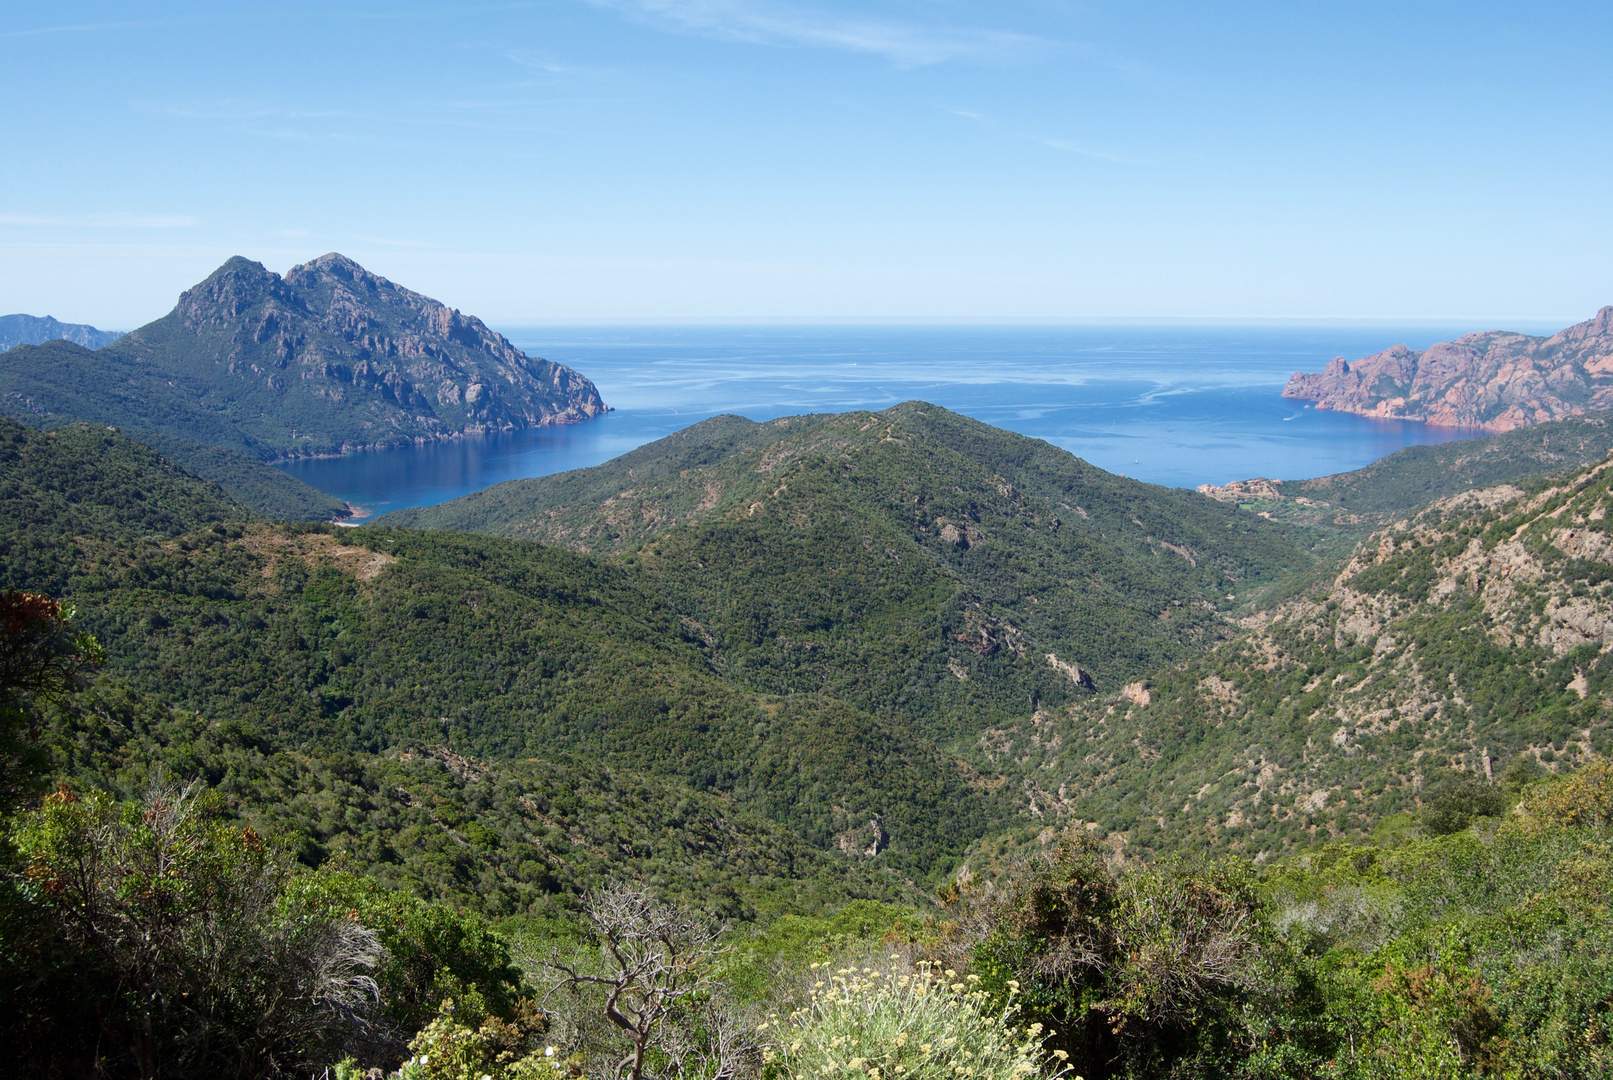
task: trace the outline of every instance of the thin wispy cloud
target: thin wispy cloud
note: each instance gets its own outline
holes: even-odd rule
[[[364,235],[357,235],[356,239],[364,243],[393,248],[416,249],[432,249],[438,245],[428,242],[409,239],[380,237]]]
[[[771,0],[588,0],[593,6],[618,11],[628,17],[688,33],[753,44],[822,48],[883,56],[900,66],[922,66],[960,59],[1002,60],[1042,44],[1038,38],[1005,31],[932,27],[891,20],[835,13]]]
[[[80,33],[89,33],[161,26],[175,25],[175,20],[140,20],[136,21],[112,21],[96,23],[64,24],[26,28],[19,28],[0,31],[0,40],[9,39]]]
[[[1048,137],[1020,136],[1033,139],[1052,149],[1097,160],[1128,165],[1148,165],[1152,163],[1123,155],[1094,149],[1065,139]]]
[[[110,213],[65,216],[13,213],[0,213],[0,225],[99,228],[144,229],[171,229],[192,227],[200,224],[199,220],[189,215],[169,214],[142,214],[116,212]]]
[[[1125,165],[1146,166],[1158,164],[1120,154],[1095,148],[1069,139],[1026,132],[1003,123],[992,117],[976,111],[962,108],[951,108],[946,111],[959,118],[1000,132],[1010,138],[1033,142],[1053,150],[1101,161]]]
[[[133,101],[130,107],[136,112],[185,119],[212,119],[238,121],[265,120],[356,120],[368,119],[363,113],[352,110],[336,110],[321,108],[296,108],[262,104],[233,99],[209,102],[178,102]]]

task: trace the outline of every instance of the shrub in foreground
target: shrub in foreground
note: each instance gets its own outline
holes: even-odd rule
[[[979,976],[959,977],[954,970],[939,971],[927,963],[908,971],[895,964],[836,967],[815,964],[808,1000],[773,1029],[772,1062],[789,1076],[802,1080],[821,1077],[866,1078],[870,1080],[1018,1080],[1037,1075],[1062,1075],[1063,1051],[1044,1052],[1042,1024],[1019,1027],[1015,989],[1011,986],[1006,1006],[978,987]]]
[[[9,838],[21,869],[7,880],[8,923],[25,933],[7,939],[5,1054],[23,1074],[255,1077],[296,1074],[347,1049],[370,1047],[379,992],[371,975],[385,954],[374,934],[356,920],[281,902],[291,863],[250,830],[219,821],[209,798],[193,789],[158,788],[141,804],[119,804],[103,792],[78,796],[64,785],[36,811],[18,816]]]

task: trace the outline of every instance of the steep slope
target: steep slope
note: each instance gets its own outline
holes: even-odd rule
[[[880,412],[792,418],[757,425],[737,417],[719,417],[596,469],[506,484],[438,507],[390,515],[382,521],[479,530],[600,551],[620,551],[688,623],[722,672],[760,691],[783,694],[827,691],[875,712],[896,711],[922,718],[932,736],[944,740],[970,734],[984,724],[1109,687],[1209,645],[1227,630],[1218,603],[1311,560],[1284,529],[1190,493],[1138,483],[1105,473],[1046,443],[1004,432],[933,406],[913,402]]]
[[[35,344],[61,339],[92,349],[99,348],[116,340],[121,336],[121,332],[99,330],[86,324],[63,323],[49,316],[40,317],[23,314],[0,316],[0,352],[21,344]]]
[[[251,518],[251,513],[215,485],[177,468],[144,445],[107,429],[75,424],[44,433],[0,417],[0,588],[29,588],[58,594],[66,589],[71,566],[85,541],[120,542],[155,538],[168,539],[215,522]]]
[[[1613,461],[1583,468],[1532,494],[1507,485],[1452,497],[1368,539],[1331,583],[1247,620],[1245,634],[1202,656],[1128,686],[1121,694],[990,733],[979,743],[983,763],[1022,768],[1024,797],[1045,820],[1076,819],[1114,830],[1139,848],[1222,847],[1264,857],[1317,839],[1368,832],[1387,815],[1416,810],[1428,789],[1457,774],[1493,779],[1568,768],[1613,750],[1613,534]]]
[[[78,422],[73,417],[101,417],[97,424],[113,424],[183,467],[221,485],[236,498],[268,517],[302,520],[332,520],[350,513],[345,503],[261,462],[253,443],[218,414],[167,381],[153,382],[150,371],[125,357],[104,351],[96,353],[64,340],[36,346],[22,346],[0,356],[0,415],[7,413],[24,424],[50,429]]]
[[[226,522],[186,536],[79,536],[17,571],[17,584],[35,590],[57,582],[107,649],[110,673],[139,692],[216,720],[235,720],[287,745],[377,753],[405,745],[450,745],[458,752],[503,760],[571,753],[723,794],[804,836],[815,846],[862,853],[919,875],[931,872],[1004,815],[998,799],[900,717],[876,717],[824,694],[770,697],[723,679],[668,604],[643,589],[633,571],[555,549],[458,535],[260,525]]]
[[[358,870],[390,887],[491,915],[558,915],[573,907],[587,890],[606,880],[654,880],[664,895],[727,919],[752,919],[782,912],[812,912],[864,897],[923,903],[920,892],[871,860],[855,860],[809,845],[799,834],[717,794],[595,763],[567,760],[487,761],[467,757],[443,746],[402,748],[379,755],[331,749],[268,736],[233,717],[209,721],[108,679],[58,708],[47,739],[53,779],[138,800],[148,792],[154,770],[209,784],[230,813],[267,836],[287,838],[309,866],[328,862]]]
[[[231,497],[262,517],[277,520],[308,521],[333,521],[349,516],[353,510],[348,504],[242,452],[151,432],[133,431],[125,433],[156,450],[171,462],[222,487]]]
[[[606,411],[593,384],[567,367],[528,357],[477,320],[377,276],[340,255],[330,254],[290,270],[283,278],[244,258],[233,258],[181,297],[173,312],[94,352],[63,343],[13,348],[0,361],[0,408],[47,424],[62,417],[123,426],[233,449],[264,459],[381,446],[580,420]]]
[[[1212,498],[1287,521],[1369,531],[1437,500],[1469,490],[1506,483],[1528,483],[1558,472],[1603,460],[1613,448],[1613,424],[1604,416],[1589,416],[1550,422],[1501,434],[1440,444],[1408,447],[1360,469],[1344,473],[1305,480],[1253,479],[1220,486],[1202,485],[1197,489]]]
[[[1317,407],[1371,416],[1413,419],[1443,426],[1465,426],[1500,432],[1613,407],[1613,307],[1604,307],[1591,319],[1544,338],[1501,331],[1475,333],[1417,352],[1400,344],[1354,363],[1336,357],[1319,373],[1294,373],[1282,396],[1317,402]]]

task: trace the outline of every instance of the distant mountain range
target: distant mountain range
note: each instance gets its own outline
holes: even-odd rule
[[[263,460],[333,453],[583,420],[607,410],[592,382],[569,368],[527,356],[481,322],[367,271],[352,260],[333,253],[291,269],[284,278],[247,259],[235,257],[183,295],[172,312],[96,351],[62,341],[13,348],[0,368],[0,411],[37,426],[79,420],[147,431],[240,451]]]
[[[66,340],[90,349],[95,349],[108,345],[122,336],[122,332],[101,330],[85,324],[63,323],[49,316],[42,317],[23,314],[0,316],[0,352],[19,345],[38,344],[54,340]]]
[[[1317,407],[1368,416],[1419,420],[1439,426],[1475,427],[1496,433],[1613,407],[1613,308],[1604,306],[1593,318],[1544,338],[1503,331],[1475,333],[1416,352],[1400,344],[1354,363],[1338,356],[1319,373],[1293,373],[1282,396],[1315,402]]]

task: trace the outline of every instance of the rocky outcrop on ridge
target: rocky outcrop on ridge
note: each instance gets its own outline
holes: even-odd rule
[[[1409,826],[1430,786],[1463,773],[1497,781],[1571,769],[1613,753],[1613,461],[1611,457],[1530,491],[1508,483],[1452,495],[1368,535],[1331,574],[1280,603],[1238,620],[1244,632],[1199,656],[1108,693],[1078,699],[1038,720],[985,731],[979,739],[977,768],[1020,771],[1024,812],[1051,825],[1095,822],[1138,850],[1238,850],[1260,860],[1327,837],[1363,837],[1392,814]]]
[[[1475,333],[1416,352],[1400,344],[1354,363],[1338,356],[1319,373],[1294,372],[1282,396],[1316,402],[1316,407],[1377,417],[1420,420],[1434,425],[1502,432],[1613,407],[1613,306],[1602,308],[1595,317],[1544,338],[1503,331]]]

